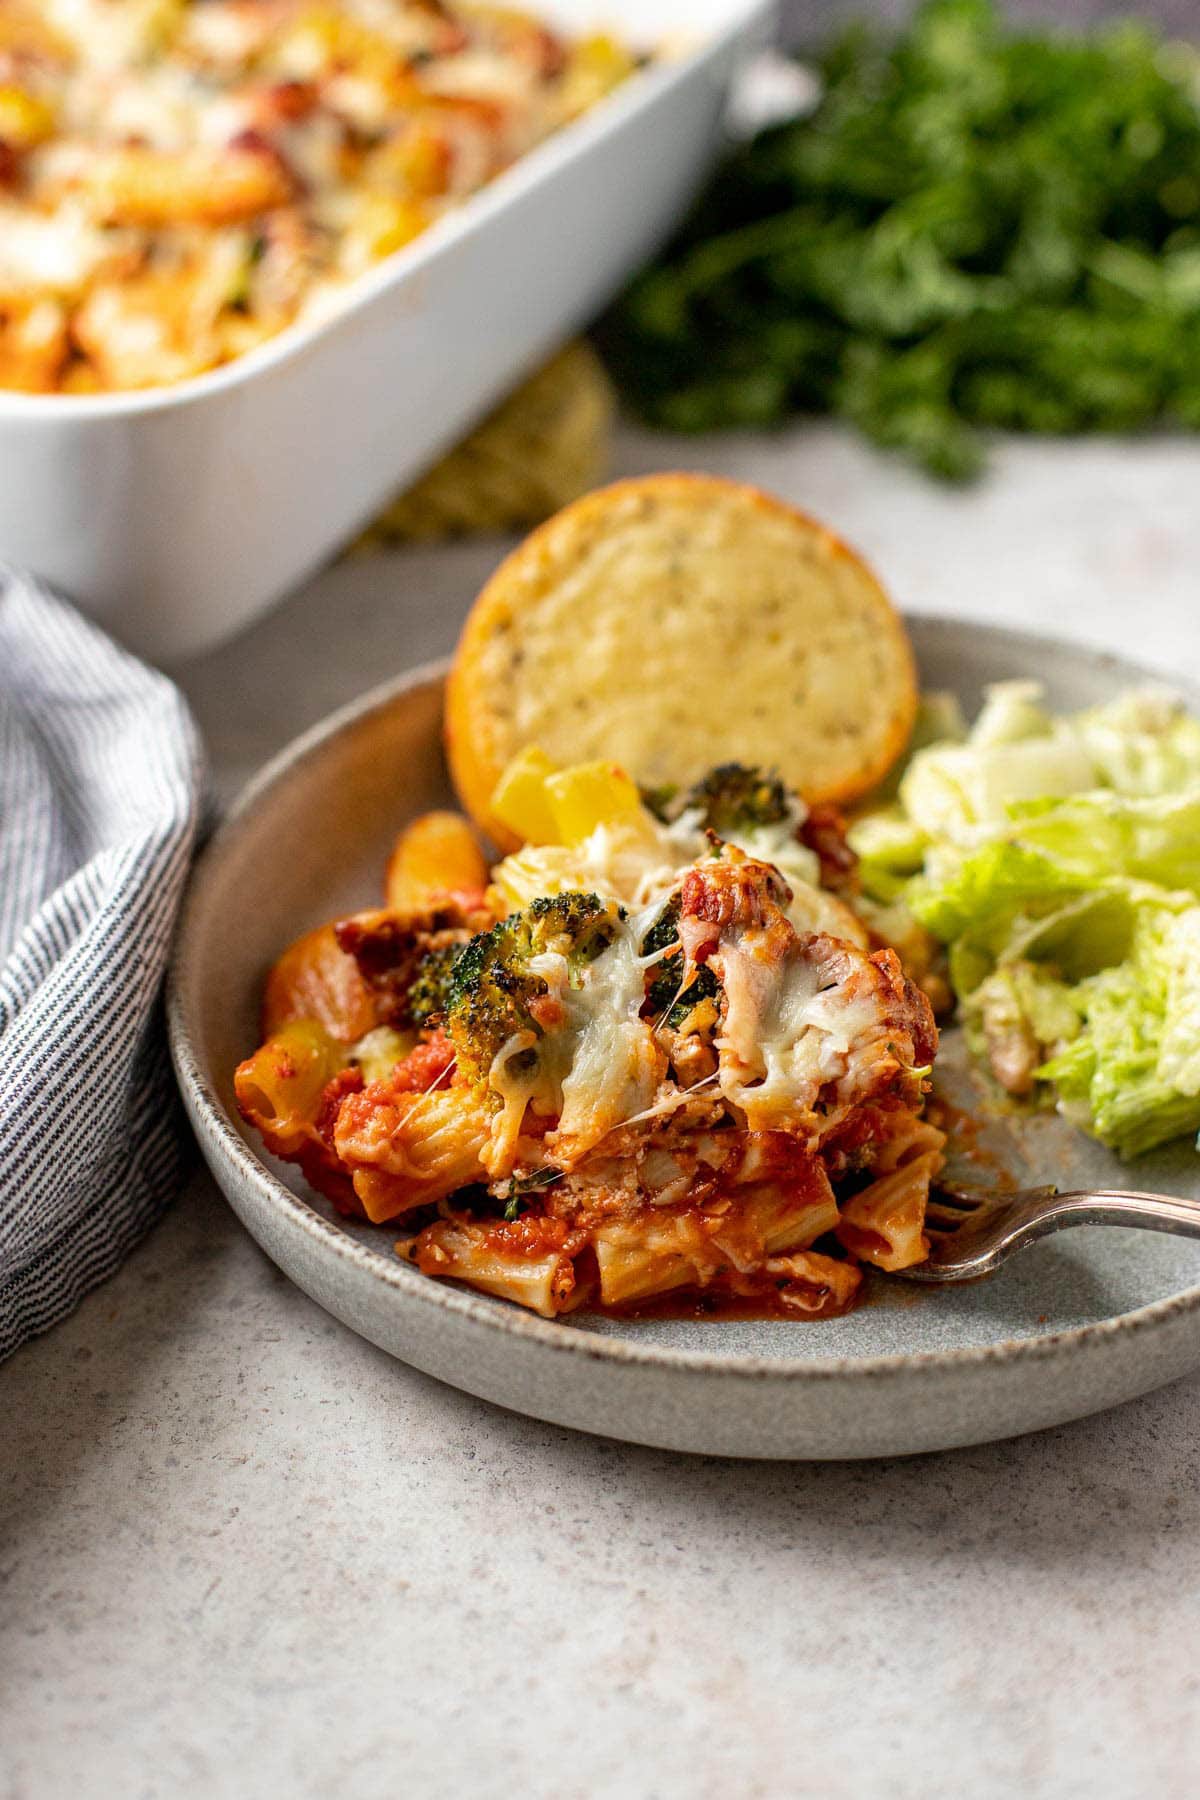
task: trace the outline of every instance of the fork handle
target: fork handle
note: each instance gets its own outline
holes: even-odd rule
[[[994,1271],[1013,1254],[1043,1238],[1072,1225],[1112,1225],[1144,1228],[1200,1239],[1200,1200],[1119,1190],[1070,1191],[1053,1195],[1042,1189],[1030,1190],[999,1209],[1001,1217],[983,1237],[966,1246],[956,1232],[935,1249],[928,1263],[897,1272],[911,1280],[935,1283],[970,1281]],[[972,1227],[965,1222],[960,1231],[973,1239]]]
[[[1070,1224],[1122,1225],[1200,1238],[1200,1199],[1116,1190],[1091,1190],[1058,1193],[1040,1217],[1015,1225],[1013,1237],[1023,1242]]]

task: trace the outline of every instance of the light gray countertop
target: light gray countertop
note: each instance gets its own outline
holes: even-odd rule
[[[1100,1417],[1023,1440],[905,1462],[803,1466],[709,1462],[594,1440],[503,1413],[396,1364],[323,1313],[273,1268],[199,1174],[144,1246],[63,1325],[0,1370],[0,1793],[8,1800],[236,1796],[715,1797],[1129,1796],[1194,1794],[1200,1754],[1200,1377]],[[1200,446],[1171,444],[1008,446],[984,486],[947,493],[826,428],[676,446],[628,432],[619,447],[623,472],[680,462],[756,479],[825,517],[868,554],[903,606],[1036,626],[1124,650],[1163,672],[1200,676]],[[224,793],[304,725],[403,666],[443,652],[499,548],[489,543],[345,561],[242,638],[184,673]]]

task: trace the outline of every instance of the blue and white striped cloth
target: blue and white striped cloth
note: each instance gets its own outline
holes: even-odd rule
[[[198,737],[183,698],[165,677],[145,667],[31,579],[0,570],[0,1338],[0,1358],[59,1320],[115,1268],[156,1217],[176,1189],[187,1145],[167,1052],[160,994],[170,940],[201,817],[204,777]]]

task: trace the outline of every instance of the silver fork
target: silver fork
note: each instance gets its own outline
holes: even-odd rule
[[[1006,1193],[952,1184],[935,1187],[927,1210],[925,1227],[933,1245],[927,1261],[895,1272],[914,1282],[963,1282],[993,1272],[1018,1251],[1045,1236],[1072,1225],[1115,1225],[1148,1229],[1200,1238],[1200,1200],[1136,1192],[1101,1190],[1059,1192],[1053,1185]]]

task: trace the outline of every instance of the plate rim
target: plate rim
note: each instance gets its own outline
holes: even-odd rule
[[[1017,1362],[1077,1355],[1116,1338],[1151,1331],[1200,1310],[1200,1282],[1135,1309],[1073,1327],[981,1345],[869,1355],[784,1356],[686,1349],[577,1330],[464,1288],[437,1281],[353,1238],[272,1171],[241,1135],[201,1063],[191,1026],[188,987],[193,937],[211,871],[229,851],[276,784],[321,752],[327,743],[416,690],[445,680],[449,657],[430,660],[392,676],[334,710],[286,744],[243,786],[193,866],[172,948],[165,994],[170,1053],[187,1112],[202,1146],[251,1187],[263,1203],[326,1250],[406,1300],[534,1345],[601,1364],[648,1367],[737,1381],[783,1381],[807,1384],[878,1381],[900,1376],[939,1375]],[[1118,652],[1095,648],[1060,635],[1007,627],[938,612],[904,609],[904,622],[918,632],[934,628],[958,631],[1016,649],[1062,653],[1096,669],[1120,669],[1155,686],[1174,689],[1200,713],[1200,692],[1190,681],[1171,679]]]

